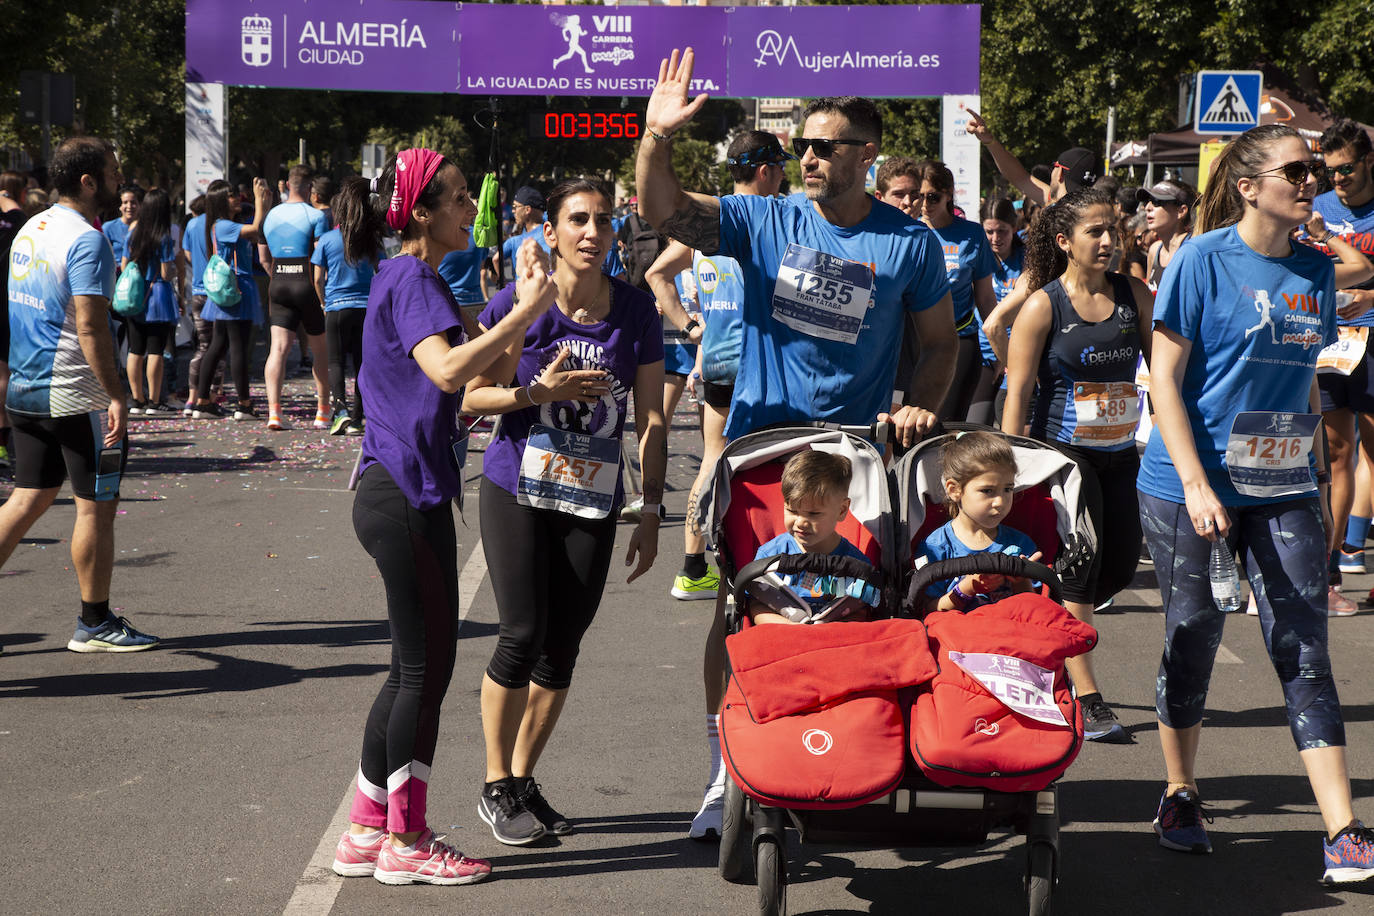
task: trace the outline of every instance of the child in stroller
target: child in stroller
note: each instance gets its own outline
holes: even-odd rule
[[[851,461],[843,455],[808,449],[795,453],[784,466],[781,481],[784,531],[759,547],[754,560],[783,555],[809,554],[849,558],[868,564],[870,559],[839,532],[836,527],[848,516],[851,499],[847,496],[852,478]],[[881,597],[877,589],[863,579],[810,571],[795,573],[768,574],[763,587],[771,587],[772,599],[766,604],[752,600],[746,610],[754,624],[821,622],[830,619],[853,619],[880,605]]]
[[[1011,509],[1017,467],[1014,453],[1007,441],[991,432],[967,432],[946,443],[941,452],[941,477],[951,520],[929,534],[918,549],[918,561],[935,562],[978,553],[1003,553],[1039,561],[1042,553],[1025,533],[1002,523]],[[1029,581],[986,572],[934,581],[924,593],[922,611],[960,610],[997,601],[1030,588]]]

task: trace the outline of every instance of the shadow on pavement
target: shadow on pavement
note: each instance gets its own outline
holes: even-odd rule
[[[312,668],[297,668],[293,666],[202,651],[183,650],[172,654],[190,656],[213,663],[213,667],[188,670],[96,673],[88,671],[81,673],[0,681],[0,698],[62,698],[121,695],[126,699],[166,699],[189,696],[262,690],[323,678],[372,676],[389,670],[388,664],[349,664]]]

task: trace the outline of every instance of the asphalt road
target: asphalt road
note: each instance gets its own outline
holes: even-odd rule
[[[77,591],[68,551],[73,509],[65,498],[36,525],[0,574],[0,775],[6,831],[17,843],[0,877],[3,913],[322,913],[435,912],[614,914],[753,911],[754,889],[721,882],[715,871],[716,848],[684,838],[706,776],[699,660],[711,605],[675,602],[667,594],[680,554],[681,519],[699,440],[685,404],[675,419],[660,560],[650,574],[628,587],[618,562],[582,654],[570,703],[537,774],[551,802],[576,820],[576,834],[518,850],[498,845],[474,811],[483,771],[477,688],[498,627],[475,517],[479,454],[472,455],[466,528],[459,524],[464,622],[429,795],[430,824],[467,852],[494,861],[493,880],[467,888],[384,887],[369,879],[339,879],[327,870],[356,767],[362,723],[389,659],[380,580],[352,533],[347,480],[358,442],[311,431],[299,379],[292,382],[298,429],[272,434],[259,424],[171,419],[135,421],[134,448],[120,512],[113,603],[138,626],[163,638],[162,649],[130,655],[77,655],[64,649],[75,623]],[[1062,781],[1062,880],[1055,899],[1058,914],[1374,912],[1374,888],[1336,891],[1321,887],[1320,821],[1286,726],[1280,692],[1252,617],[1231,619],[1213,682],[1200,766],[1215,854],[1196,858],[1161,850],[1149,826],[1163,781],[1153,715],[1153,685],[1162,633],[1152,569],[1143,565],[1132,590],[1100,619],[1099,676],[1135,742],[1126,746],[1089,745]],[[854,850],[800,846],[792,836],[789,899],[791,913],[1015,913],[1022,910],[1023,841],[996,835],[981,849]],[[1333,655],[1346,714],[1357,811],[1374,821],[1374,613],[1363,604],[1360,616],[1331,621]],[[1350,576],[1347,592],[1364,598],[1374,576]]]

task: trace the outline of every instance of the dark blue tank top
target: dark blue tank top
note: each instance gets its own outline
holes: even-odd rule
[[[1078,423],[1074,386],[1078,382],[1134,382],[1141,349],[1138,314],[1131,285],[1125,276],[1108,271],[1115,308],[1110,318],[1096,322],[1085,321],[1075,310],[1059,278],[1042,288],[1051,302],[1052,317],[1048,340],[1042,353],[1037,376],[1038,392],[1030,428],[1031,436],[1042,441],[1070,443],[1091,448],[1091,443],[1074,441]],[[1117,447],[1134,447],[1131,442]]]

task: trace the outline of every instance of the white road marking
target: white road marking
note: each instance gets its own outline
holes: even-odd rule
[[[283,916],[325,916],[331,911],[344,879],[332,872],[332,864],[337,839],[348,826],[348,815],[353,796],[353,786],[351,776],[342,799],[283,911]],[[476,593],[480,588],[487,571],[483,549],[479,537],[460,573],[459,582],[459,610],[460,626],[469,614]]]
[[[1215,659],[1215,663],[1228,664],[1244,664],[1243,660],[1223,645],[1219,645]]]

